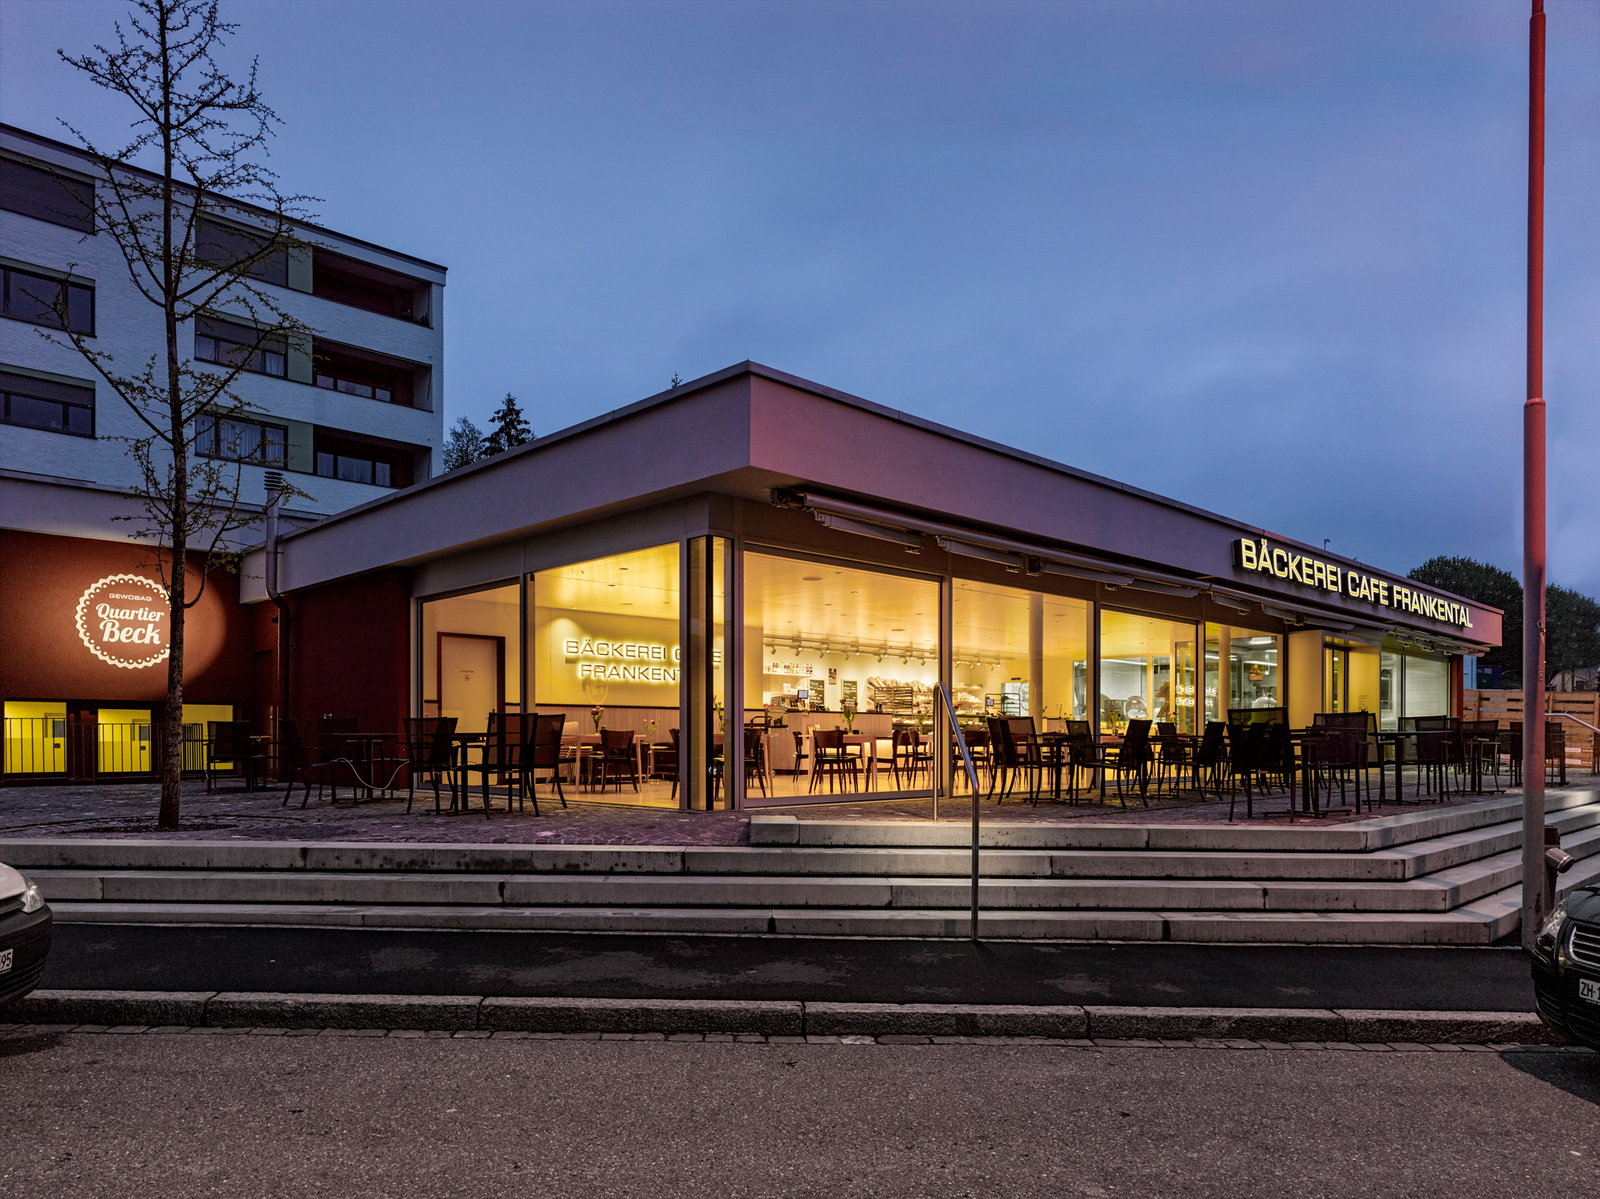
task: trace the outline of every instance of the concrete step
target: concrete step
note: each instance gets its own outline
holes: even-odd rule
[[[970,893],[967,879],[946,877],[745,874],[526,874],[318,871],[102,871],[34,870],[33,875],[50,901],[164,904],[295,904],[634,907],[732,907],[945,909],[964,907]],[[1129,878],[1114,870],[1109,877],[1052,876],[1041,878],[986,875],[981,884],[981,904],[989,910],[1158,910],[1334,912],[1445,912],[1521,881],[1520,848],[1411,879],[1244,879],[1223,877]],[[1599,825],[1566,837],[1567,850],[1582,860],[1600,852]],[[1214,861],[1214,855],[1193,855],[1197,869]]]
[[[508,907],[402,905],[92,904],[65,902],[53,907],[61,923],[108,924],[294,925],[311,927],[530,930],[575,932],[916,938],[969,936],[967,909],[772,909]],[[982,911],[978,924],[984,939],[1234,942],[1316,944],[1423,944],[1486,945],[1515,929],[1520,892],[1514,888],[1477,904],[1448,913],[1357,913],[1104,911],[1046,912]]]
[[[1505,796],[1449,807],[1430,805],[1336,825],[1217,823],[1203,825],[1100,823],[1006,823],[1002,810],[984,805],[980,845],[998,849],[1132,849],[1192,851],[1367,853],[1521,819],[1521,797]],[[970,825],[959,819],[939,823],[908,821],[835,821],[758,813],[751,816],[751,846],[916,847],[941,848],[970,847]],[[1600,802],[1600,793],[1591,787],[1547,791],[1546,810],[1548,815]]]
[[[970,850],[962,848],[789,846],[771,847],[544,846],[424,844],[287,844],[271,842],[171,842],[121,839],[81,840],[0,841],[0,860],[27,870],[124,871],[128,870],[481,874],[486,875],[556,874],[772,875],[965,877],[970,867]],[[1299,879],[1393,881],[1411,879],[1520,846],[1521,819],[1459,831],[1391,848],[1360,852],[1175,849],[990,849],[983,854],[983,871],[989,877],[1044,878]],[[1548,822],[1568,835],[1600,825],[1600,802],[1551,812]]]

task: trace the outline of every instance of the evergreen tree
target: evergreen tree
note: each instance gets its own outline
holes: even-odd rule
[[[487,439],[486,454],[498,454],[532,439],[532,430],[526,421],[514,395],[508,392],[501,406],[490,418],[492,430]]]
[[[1479,659],[1484,665],[1501,665],[1507,687],[1520,687],[1522,674],[1523,590],[1519,579],[1505,570],[1467,558],[1435,557],[1409,573],[1409,578],[1503,610],[1502,645]],[[1552,585],[1546,587],[1546,666],[1549,674],[1600,664],[1600,602],[1570,589]]]
[[[449,431],[443,451],[443,467],[445,472],[454,471],[488,455],[487,441],[482,432],[467,416],[461,416]]]

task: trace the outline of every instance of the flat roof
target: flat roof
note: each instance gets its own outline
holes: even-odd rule
[[[673,388],[285,535],[284,587],[292,590],[395,565],[415,565],[472,549],[536,536],[645,506],[713,493],[765,502],[774,488],[814,493],[871,507],[881,518],[945,522],[1045,552],[1084,555],[1222,592],[1236,588],[1266,594],[1272,602],[1346,615],[1357,624],[1401,623],[1436,635],[1493,644],[1499,637],[1498,611],[1452,596],[1486,619],[1480,635],[1437,628],[1433,619],[1396,611],[1373,612],[1337,593],[1303,594],[1274,578],[1240,577],[1232,558],[1234,540],[1265,538],[1290,551],[1407,588],[1411,580],[1218,514],[748,361]]]
[[[443,273],[447,273],[447,267],[413,255],[361,239],[305,220],[294,219],[297,226],[336,238],[345,243],[381,253],[423,267]],[[81,147],[60,141],[8,124],[0,123],[0,132],[92,163],[96,159]],[[236,199],[223,193],[218,193],[231,205],[242,211],[271,216],[270,211],[250,202]],[[118,168],[151,180],[159,180],[162,176],[144,168],[118,160]],[[179,186],[192,190],[191,185],[179,181]]]

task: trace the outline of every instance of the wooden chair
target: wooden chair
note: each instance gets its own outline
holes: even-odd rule
[[[902,771],[906,774],[910,786],[915,786],[917,776],[924,772],[931,772],[932,764],[931,753],[923,744],[920,732],[915,729],[904,728],[893,730],[892,743],[891,774],[895,791],[905,789],[901,779]]]
[[[842,779],[848,778],[852,790],[859,789],[860,756],[847,752],[851,747],[846,746],[843,739],[845,735],[843,730],[814,729],[812,739],[812,746],[815,757],[809,791],[816,791],[824,776],[828,779],[830,793],[835,791],[835,784]]]
[[[608,782],[615,780],[619,794],[622,777],[630,777],[635,790],[639,792],[638,756],[634,746],[634,735],[631,731],[602,729],[600,733],[600,752],[594,769],[598,770],[599,789],[603,795]]]

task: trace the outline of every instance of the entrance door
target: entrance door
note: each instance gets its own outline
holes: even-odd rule
[[[488,713],[502,711],[504,707],[504,638],[479,635],[440,633],[439,641],[440,716],[457,718],[457,730],[464,732],[484,732],[488,727]]]

